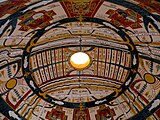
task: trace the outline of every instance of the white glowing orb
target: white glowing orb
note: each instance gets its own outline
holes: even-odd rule
[[[78,53],[74,53],[70,58],[70,63],[72,66],[73,67],[76,69],[85,69],[88,65],[89,67],[89,65],[91,61],[89,56],[87,56],[89,55],[83,52],[76,52]]]

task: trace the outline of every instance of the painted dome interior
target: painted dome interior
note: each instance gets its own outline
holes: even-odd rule
[[[157,0],[0,0],[0,120],[159,120],[160,118],[160,2]],[[70,59],[73,54],[80,52],[87,54],[89,59],[87,65],[75,67]],[[83,57],[79,56],[78,60]]]

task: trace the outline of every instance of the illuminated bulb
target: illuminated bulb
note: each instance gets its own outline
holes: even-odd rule
[[[80,69],[78,70],[83,69],[84,69],[89,66],[91,61],[90,58],[86,53],[82,52],[76,52],[78,53],[74,53],[70,58],[70,62],[71,66],[75,68],[76,69]]]

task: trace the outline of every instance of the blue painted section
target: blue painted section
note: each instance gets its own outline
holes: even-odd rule
[[[25,118],[21,116],[16,112],[4,101],[2,97],[0,97],[0,112],[10,120],[18,120],[19,117],[19,120],[25,120]]]
[[[146,118],[153,114],[156,110],[160,108],[160,92],[155,99],[147,106],[140,112],[131,118],[129,119],[132,120],[146,120]]]

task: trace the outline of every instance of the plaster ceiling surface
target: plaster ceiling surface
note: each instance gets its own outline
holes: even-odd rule
[[[78,120],[160,120],[160,2],[157,0],[60,0],[1,0],[0,3],[0,120]],[[89,57],[91,62],[85,69],[77,69],[72,66],[69,59],[75,52],[85,52]]]

